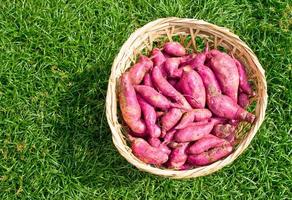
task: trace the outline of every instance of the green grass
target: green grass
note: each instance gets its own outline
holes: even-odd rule
[[[267,0],[261,1],[233,0],[189,1],[185,0],[171,1],[140,0],[136,1],[106,0],[34,0],[2,0],[0,7],[0,199],[160,199],[288,199],[292,197],[291,117],[292,93],[291,85],[292,71],[292,3],[287,0]],[[110,131],[105,118],[105,98],[111,65],[121,46],[135,29],[157,18],[168,16],[186,17],[202,19],[230,29],[241,37],[256,53],[266,72],[269,98],[266,119],[247,151],[231,165],[209,176],[188,180],[171,180],[140,172],[121,157],[112,144]]]

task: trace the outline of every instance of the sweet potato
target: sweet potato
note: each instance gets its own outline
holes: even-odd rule
[[[164,64],[166,60],[166,58],[162,52],[158,48],[154,48],[151,53],[151,57],[153,62],[153,66],[157,66],[160,69],[163,76],[164,77],[168,76],[167,75],[166,71],[164,69]]]
[[[232,133],[225,138],[226,142],[227,141],[232,145],[234,145],[236,142],[236,136],[234,132]]]
[[[179,142],[188,142],[195,141],[201,138],[210,133],[214,125],[212,122],[207,122],[205,123],[199,122],[191,124],[190,125],[183,129],[178,130],[175,134],[174,137],[174,141]]]
[[[225,157],[231,153],[233,148],[231,148],[233,147],[229,144],[218,147],[216,147],[206,152],[201,153],[196,155],[189,155],[187,161],[188,159],[188,163],[193,165],[196,166],[202,166],[213,163],[214,162],[224,157]]]
[[[180,43],[176,42],[168,42],[164,44],[163,51],[169,55],[174,56],[184,56],[186,54],[186,50],[185,49]]]
[[[138,93],[142,96],[141,97],[145,99],[148,103],[157,108],[159,108],[165,110],[169,109],[172,105],[172,103],[164,96],[158,92],[153,88],[148,86],[140,85],[135,85],[134,87],[137,92]]]
[[[171,149],[164,143],[161,143],[159,147],[160,150],[168,155],[171,153]]]
[[[209,68],[203,65],[201,65],[196,68],[196,69],[199,74],[201,77],[205,87],[207,96],[207,99],[212,96],[216,95],[221,94],[221,90],[216,78],[212,70]]]
[[[158,67],[154,67],[152,71],[151,77],[154,84],[162,94],[174,100],[178,103],[181,104],[182,108],[187,109],[191,109],[191,107],[187,101],[181,93],[180,93],[163,77],[161,72]]]
[[[216,95],[218,96],[213,96],[209,98],[207,102],[208,104],[209,109],[216,115],[220,117],[223,117],[228,119],[232,119],[243,120],[248,122],[253,123],[255,116],[251,113],[248,112],[235,103],[235,101],[228,96],[224,95]]]
[[[148,142],[152,147],[159,148],[160,144],[161,146],[161,141],[157,138],[151,137],[149,139],[148,137]]]
[[[150,137],[156,138],[160,136],[161,132],[159,127],[157,127],[156,122],[157,118],[156,116],[156,112],[153,106],[152,106],[141,97],[138,94],[137,99],[138,101],[142,111],[144,120],[146,127],[148,133]]]
[[[151,53],[151,57],[153,62],[153,66],[162,66],[166,60],[165,56],[163,54],[160,50],[161,49],[155,48],[154,48]]]
[[[213,117],[212,116],[211,121],[214,125],[215,126],[219,124],[223,124],[228,121],[227,120],[227,119],[220,117]]]
[[[184,67],[182,76],[179,82],[181,90],[189,103],[193,108],[205,108],[206,98],[205,88],[201,78],[200,75],[189,67]]]
[[[175,129],[182,129],[188,126],[188,124],[189,124],[194,121],[202,121],[211,118],[212,114],[208,109],[194,109],[185,113],[184,114],[181,119],[178,125],[176,125]]]
[[[160,165],[164,163],[168,160],[168,155],[162,151],[158,148],[153,147],[147,143],[144,139],[140,138],[136,138],[132,143],[131,147],[132,149],[133,154],[139,159],[145,163],[150,164],[156,165]]]
[[[212,131],[212,134],[220,138],[225,138],[231,134],[235,132],[236,127],[232,125],[228,124],[219,124],[215,126],[214,127]]]
[[[239,86],[243,91],[244,92],[249,95],[253,94],[252,93],[252,89],[248,81],[248,79],[246,73],[245,68],[242,63],[233,57],[234,60],[238,70],[239,76]]]
[[[194,53],[192,54],[190,54],[180,57],[180,66],[181,68],[187,65],[189,65],[190,61],[191,61],[198,55]]]
[[[239,81],[239,75],[237,67],[233,59],[227,54],[223,52],[222,53],[210,54],[213,56],[210,61],[210,66],[211,68],[214,72],[220,85],[221,89],[224,94],[228,96],[235,102],[237,102],[238,95]]]
[[[188,156],[187,156],[186,152],[187,146],[188,148],[189,143],[182,143],[180,146],[172,150],[171,154],[169,155],[169,159],[166,165],[167,165],[168,168],[172,168],[177,169],[181,167],[185,164],[186,161]]]
[[[148,137],[148,131],[147,133],[146,128],[144,132],[137,133],[133,131],[130,129],[129,131],[129,135],[134,136],[132,137],[137,137],[144,138]]]
[[[200,139],[190,146],[189,147],[187,150],[187,153],[190,154],[199,154],[204,152],[210,149],[216,147],[224,145],[222,144],[227,144],[227,141],[223,139],[221,139],[217,137],[210,134],[208,134],[206,138],[206,136]]]
[[[197,54],[194,58],[189,60],[188,62],[183,62],[185,63],[181,64],[181,66],[185,66],[188,65],[192,67],[192,69],[196,69],[199,66],[204,65],[206,58],[207,53],[208,55],[209,49],[208,43],[207,43],[205,48],[203,52]]]
[[[153,87],[153,85],[150,74],[148,73],[146,73],[143,80],[143,85],[150,86],[148,87]]]
[[[181,109],[175,108],[171,108],[168,112],[163,115],[161,119],[162,131],[168,131],[175,126],[180,119],[182,115],[182,113]]]
[[[246,109],[248,107],[249,103],[249,98],[247,94],[240,92],[238,98],[238,105],[239,105],[244,109]]]
[[[121,76],[120,81],[119,101],[122,114],[124,120],[133,132],[135,132],[139,134],[144,133],[146,129],[145,125],[141,119],[141,109],[137,99],[136,93],[133,86],[128,72],[126,72]]]
[[[240,120],[236,120],[232,119],[231,121],[230,119],[228,123],[231,125],[236,126],[239,124]]]
[[[172,130],[168,131],[165,135],[163,139],[164,139],[163,143],[166,144],[167,144],[173,140],[174,135],[176,131],[177,130]]]
[[[137,85],[135,84],[140,84],[143,79],[144,75],[153,67],[153,64],[151,60],[147,57],[142,55],[141,57],[140,55],[139,61],[130,68],[129,72],[132,83],[132,84]]]
[[[180,63],[180,58],[174,57],[170,58],[167,58],[164,64],[164,67],[165,73],[166,71],[169,77],[173,77],[174,75],[175,70],[177,70]]]
[[[192,168],[192,166],[190,164],[186,163],[185,164],[177,169],[182,170],[188,170]]]

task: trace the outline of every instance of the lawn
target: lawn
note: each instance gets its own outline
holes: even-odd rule
[[[136,1],[105,0],[2,0],[0,6],[0,199],[155,199],[292,199],[292,140],[291,136],[292,78],[292,5],[290,0],[231,0],[189,1],[185,0],[169,1],[140,0]],[[111,65],[121,46],[134,30],[155,19],[170,16],[196,18],[227,27],[237,34],[254,50],[266,72],[269,98],[266,119],[248,149],[231,165],[209,176],[187,180],[173,180],[159,177],[139,171],[125,160],[115,149],[111,140],[111,133],[105,117],[105,98]]]

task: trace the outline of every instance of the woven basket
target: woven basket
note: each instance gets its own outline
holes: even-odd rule
[[[106,112],[108,123],[111,129],[113,142],[120,153],[126,160],[135,166],[140,170],[161,176],[179,179],[186,178],[191,178],[208,175],[218,170],[231,163],[247,148],[260,126],[264,119],[267,102],[267,88],[264,71],[256,56],[250,48],[236,35],[230,32],[228,29],[211,24],[201,20],[174,18],[172,17],[159,19],[149,23],[135,31],[123,45],[113,63],[109,80],[106,101]],[[252,81],[253,86],[256,92],[256,96],[252,99],[253,103],[252,107],[249,111],[253,112],[256,116],[256,120],[252,125],[242,122],[236,132],[238,138],[238,142],[232,154],[225,158],[207,166],[182,171],[166,169],[161,169],[144,163],[133,155],[126,139],[126,129],[121,125],[122,119],[118,109],[117,98],[118,80],[122,73],[132,65],[140,54],[150,52],[154,45],[162,46],[167,41],[178,40],[189,50],[197,51],[199,38],[208,43],[211,49],[216,48],[224,48],[230,54],[232,54],[247,66],[247,72],[249,77]]]

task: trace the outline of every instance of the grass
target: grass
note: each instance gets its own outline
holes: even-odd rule
[[[185,0],[169,1],[140,0],[136,1],[106,0],[74,0],[70,1],[60,0],[45,1],[39,0],[2,0],[0,6],[0,157],[0,199],[160,199],[288,199],[292,197],[291,120],[292,91],[291,86],[292,64],[292,3],[287,0],[255,0],[189,1]],[[110,67],[122,44],[134,30],[152,20],[169,16],[186,17],[202,19],[230,29],[241,37],[256,53],[266,72],[269,97],[266,119],[247,151],[231,165],[209,176],[188,180],[171,180],[154,176],[139,171],[122,158],[112,144],[110,131],[105,118],[105,98]]]

